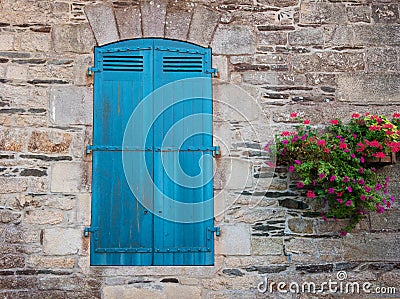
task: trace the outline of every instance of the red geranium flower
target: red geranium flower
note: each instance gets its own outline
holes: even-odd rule
[[[360,116],[361,115],[357,113],[353,113],[355,114],[352,114],[352,118],[359,118]]]
[[[308,124],[310,124],[310,120],[308,119],[306,119],[306,121],[305,119],[303,123],[307,125]]]
[[[315,193],[311,190],[308,190],[306,196],[308,198],[315,198],[316,197]]]
[[[290,115],[291,118],[293,118],[297,117],[297,113],[295,112],[291,112]]]
[[[337,119],[334,119],[330,121],[331,124],[336,125],[339,123]]]

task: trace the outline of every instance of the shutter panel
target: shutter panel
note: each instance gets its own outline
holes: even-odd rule
[[[154,146],[160,150],[154,152],[154,180],[155,184],[154,203],[156,214],[154,221],[154,265],[213,265],[213,234],[208,229],[213,227],[213,208],[212,161],[212,152],[208,149],[212,147],[212,100],[210,75],[205,72],[210,66],[211,60],[210,50],[198,47],[190,49],[185,48],[170,41],[160,41],[160,45],[155,44],[154,57],[154,81],[155,89],[162,88],[155,98]],[[171,88],[165,87],[167,83],[172,84]]]
[[[183,42],[160,39],[135,39],[95,48],[95,68],[93,155],[91,265],[212,265],[214,261],[213,212],[212,119],[212,101],[211,76],[207,71],[211,66],[211,50]],[[135,110],[134,123],[130,117]]]
[[[125,177],[122,161],[122,146],[125,127],[134,109],[145,96],[152,91],[152,54],[151,47],[146,47],[142,44],[136,45],[129,44],[134,50],[129,50],[122,44],[117,47],[113,45],[95,49],[95,67],[99,70],[95,75],[93,158],[93,177],[92,226],[95,230],[91,238],[91,265],[151,265],[153,245],[152,239],[153,215],[146,210],[132,193]],[[136,194],[143,197],[153,198],[151,182],[146,182],[143,177],[133,171],[134,181],[141,191]],[[142,152],[131,152],[131,159],[138,169],[144,168],[138,157]],[[146,161],[151,164],[153,159],[151,152],[146,152]],[[139,124],[133,134],[143,134]],[[152,117],[152,115],[143,115],[143,117]],[[128,144],[135,147],[137,144]],[[150,187],[141,189],[146,185]]]

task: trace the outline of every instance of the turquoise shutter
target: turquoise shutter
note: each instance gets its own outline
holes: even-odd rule
[[[211,76],[207,71],[211,66],[211,50],[171,41],[160,41],[154,48],[154,81],[155,89],[161,88],[162,92],[157,93],[155,100],[154,146],[158,150],[154,151],[154,177],[156,189],[161,192],[155,192],[154,203],[156,214],[154,220],[154,265],[213,265],[213,203],[212,160],[212,101]]]
[[[158,39],[136,39],[95,48],[94,124],[93,145],[89,148],[93,151],[92,208],[91,242],[91,265],[213,265],[213,227],[212,130],[211,74],[207,72],[211,66],[211,51],[188,43]]]

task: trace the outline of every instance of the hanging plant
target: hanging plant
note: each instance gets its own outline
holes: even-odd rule
[[[400,151],[400,113],[394,113],[392,121],[383,116],[367,114],[366,115],[354,114],[349,122],[344,123],[339,119],[332,119],[329,124],[322,128],[313,127],[308,119],[296,125],[294,132],[285,131],[275,136],[275,147],[265,146],[266,151],[275,151],[277,158],[277,163],[281,165],[287,165],[289,171],[297,174],[301,180],[296,184],[298,188],[303,189],[306,197],[312,200],[317,200],[323,203],[325,207],[321,213],[322,219],[332,218],[336,219],[349,218],[349,223],[340,233],[344,235],[351,230],[364,218],[368,211],[374,211],[378,213],[384,213],[385,209],[390,208],[395,199],[387,194],[390,177],[383,177],[376,172],[376,168],[366,161],[371,158],[382,159],[388,155],[394,154]],[[301,120],[294,111],[290,116],[297,121],[301,122]]]

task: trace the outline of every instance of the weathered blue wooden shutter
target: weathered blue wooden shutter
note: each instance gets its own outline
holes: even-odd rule
[[[95,48],[94,133],[93,144],[90,148],[93,152],[93,159],[91,249],[91,265],[213,265],[213,221],[212,132],[211,67],[211,50],[187,43],[160,39],[136,39]],[[134,111],[140,111],[132,127],[128,124]],[[141,110],[137,109],[145,100],[152,102]],[[129,155],[130,166],[126,167],[123,154]],[[150,129],[141,124],[152,123]],[[146,170],[150,176],[143,175]]]

